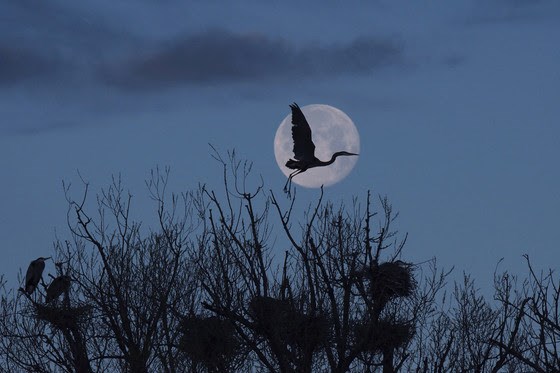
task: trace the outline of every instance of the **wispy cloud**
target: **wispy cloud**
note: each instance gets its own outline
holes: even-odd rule
[[[146,52],[142,52],[129,56],[124,62],[105,67],[100,72],[106,82],[123,88],[140,90],[189,84],[225,83],[235,81],[253,81],[268,78],[282,78],[293,79],[305,76],[332,75],[348,73],[368,73],[380,67],[402,62],[403,45],[395,40],[366,37],[359,38],[344,44],[332,44],[328,45],[316,44],[300,47],[284,39],[274,39],[261,34],[246,34],[236,33],[225,30],[213,30],[189,36],[161,46],[157,46]]]

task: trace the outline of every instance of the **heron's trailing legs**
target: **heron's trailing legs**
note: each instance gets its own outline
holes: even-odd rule
[[[301,170],[295,170],[297,171],[293,171],[289,176],[284,187],[284,191],[288,196],[289,198],[291,195],[291,190],[292,178],[303,171]]]

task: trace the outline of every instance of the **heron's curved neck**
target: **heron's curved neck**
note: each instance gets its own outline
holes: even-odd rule
[[[327,166],[333,163],[338,156],[343,155],[342,152],[338,152],[334,153],[329,161],[320,161],[322,166]]]

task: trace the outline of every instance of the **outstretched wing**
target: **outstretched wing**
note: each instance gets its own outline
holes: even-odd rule
[[[295,160],[312,160],[314,157],[315,146],[312,140],[312,133],[309,125],[304,115],[299,106],[295,103],[290,105],[292,112],[292,136],[294,144],[293,149]]]

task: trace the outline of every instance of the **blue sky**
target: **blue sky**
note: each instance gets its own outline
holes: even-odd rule
[[[94,2],[9,0],[2,2],[0,16],[0,201],[1,272],[11,281],[34,257],[51,254],[55,231],[62,239],[68,236],[62,180],[78,183],[77,170],[97,189],[108,184],[112,174],[119,173],[138,199],[137,217],[146,219],[152,207],[145,196],[143,181],[154,166],[171,166],[174,191],[193,189],[200,181],[219,188],[220,168],[211,158],[208,142],[223,150],[235,148],[241,156],[253,161],[255,173],[262,174],[267,186],[280,193],[285,181],[275,162],[272,144],[276,129],[294,101],[302,106],[315,103],[333,105],[351,116],[361,135],[361,154],[356,168],[344,181],[325,190],[327,198],[358,196],[364,198],[367,190],[387,196],[400,213],[399,229],[410,234],[404,259],[420,262],[436,256],[440,265],[472,273],[485,288],[499,259],[505,257],[501,268],[523,273],[523,254],[528,252],[538,269],[557,268],[560,257],[558,243],[560,215],[560,104],[560,47],[560,3],[552,0],[469,0],[421,2],[399,1],[344,2],[176,1],[100,1]],[[318,191],[299,189],[298,198],[302,206],[317,197]]]

